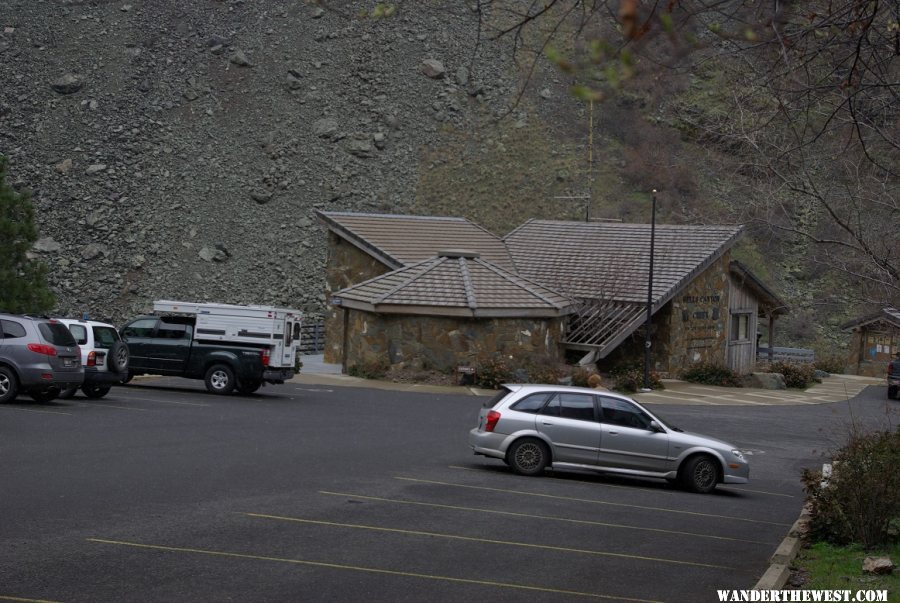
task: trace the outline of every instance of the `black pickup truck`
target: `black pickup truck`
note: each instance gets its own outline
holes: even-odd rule
[[[145,374],[172,376],[204,380],[208,392],[219,394],[228,394],[235,390],[244,394],[255,392],[265,383],[282,383],[294,376],[293,370],[268,367],[269,348],[245,344],[199,341],[194,338],[195,318],[186,316],[141,316],[126,324],[119,332],[127,343],[130,357],[126,382],[136,375]]]

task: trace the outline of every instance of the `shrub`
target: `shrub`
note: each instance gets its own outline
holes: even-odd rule
[[[629,393],[633,393],[644,387],[644,374],[643,367],[637,362],[621,364],[614,368],[610,373],[613,380],[613,389]],[[658,375],[654,370],[649,373],[650,389],[665,389]]]
[[[826,485],[822,486],[822,471],[804,470],[803,480],[811,510],[810,534],[813,538],[839,544],[858,543],[868,549],[888,543],[897,536],[895,523],[900,516],[900,471],[896,470],[900,462],[900,429],[893,432],[885,431],[864,434],[853,431],[847,444],[836,452],[833,458],[833,471]]]
[[[348,366],[347,372],[351,376],[369,379],[381,379],[385,377],[389,369],[388,362],[378,360],[364,362],[360,364]]]
[[[776,373],[781,373],[784,377],[787,388],[799,388],[804,389],[813,383],[821,382],[821,380],[815,377],[815,367],[811,364],[792,363],[786,362],[778,361],[770,364],[767,372]]]
[[[577,367],[572,370],[571,376],[572,378],[572,385],[580,387],[593,387],[589,380],[592,376],[597,374],[593,371],[582,367]]]
[[[817,358],[813,365],[815,369],[830,373],[842,374],[845,371],[846,359],[838,355],[828,355],[821,357],[817,357]]]
[[[527,363],[523,368],[527,372],[530,383],[555,384],[559,383],[560,378],[564,376],[564,372],[557,362],[547,359]]]
[[[476,385],[489,389],[498,389],[502,383],[511,381],[513,372],[509,365],[507,358],[501,355],[496,355],[479,360],[476,364]]]
[[[693,366],[686,370],[681,374],[681,378],[688,382],[717,386],[736,387],[742,387],[742,381],[739,375],[732,370],[724,366],[712,363],[702,363]]]

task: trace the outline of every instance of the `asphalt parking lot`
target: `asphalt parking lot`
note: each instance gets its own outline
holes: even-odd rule
[[[542,478],[515,477],[500,462],[471,455],[465,434],[475,423],[481,398],[294,384],[265,388],[258,395],[219,397],[204,393],[200,382],[154,379],[115,389],[103,400],[76,399],[43,404],[23,400],[0,406],[0,518],[0,600],[87,601],[241,601],[328,600],[551,601],[585,599],[660,601],[715,601],[715,589],[752,587],[802,507],[799,471],[822,462],[822,454],[839,442],[850,418],[873,425],[887,424],[898,403],[884,401],[883,388],[869,387],[852,402],[799,406],[667,406],[659,412],[684,428],[723,437],[751,454],[751,484],[719,488],[712,496],[689,494],[661,482],[552,471]]]

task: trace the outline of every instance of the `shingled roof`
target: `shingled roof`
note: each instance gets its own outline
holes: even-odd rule
[[[570,222],[530,220],[506,236],[504,240],[521,274],[571,296],[581,299],[582,303],[570,319],[565,340],[566,347],[593,351],[599,359],[606,356],[645,322],[650,252],[651,225],[647,224]],[[654,313],[733,245],[741,234],[742,227],[708,226],[655,225],[652,299]]]
[[[464,218],[316,211],[319,217],[327,227],[393,269],[411,265],[433,257],[442,249],[465,249],[477,252],[483,260],[512,271],[516,270],[510,255],[501,239],[478,225]]]
[[[568,322],[565,344],[570,348],[590,350],[602,358],[645,322],[651,226],[647,224],[595,223],[530,220],[501,239],[468,220],[460,218],[317,212],[327,227],[396,271],[339,292],[335,297],[349,307],[372,311],[452,314],[474,316],[500,316],[551,315],[573,311],[569,299],[580,300]],[[735,244],[742,233],[742,226],[694,226],[665,224],[656,226],[653,284],[653,312],[659,309]],[[771,306],[782,310],[780,301],[741,265],[731,267],[732,272],[750,282]],[[434,257],[440,249],[468,249],[481,257]]]
[[[608,223],[589,223],[530,220],[503,238],[521,274],[574,297],[589,299],[613,299],[624,302],[646,303],[651,229],[650,224]],[[655,235],[653,290],[654,306],[659,307],[696,276],[714,262],[735,243],[742,231],[742,226],[694,226],[657,224]]]
[[[407,267],[399,269],[337,292],[332,299],[339,305],[373,312],[472,317],[556,317],[572,311],[574,301],[553,291],[505,270],[478,257],[476,253],[463,251],[444,251],[439,255]]]

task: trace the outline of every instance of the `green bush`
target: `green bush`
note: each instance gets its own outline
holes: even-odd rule
[[[369,379],[381,379],[385,377],[390,367],[386,361],[369,361],[360,364],[348,366],[347,373],[351,376]]]
[[[681,377],[685,382],[696,383],[716,386],[735,387],[742,387],[743,385],[741,378],[736,372],[722,365],[711,363],[702,363],[693,366],[682,372]]]
[[[506,357],[498,354],[493,356],[481,359],[476,362],[476,384],[481,387],[489,389],[498,389],[502,383],[511,381],[513,372]]]
[[[770,364],[767,372],[774,373],[781,373],[784,377],[787,388],[797,388],[804,389],[808,387],[813,383],[821,382],[821,380],[815,377],[815,368],[812,364],[800,363],[793,363],[778,361]]]
[[[864,434],[854,431],[845,446],[838,450],[833,457],[833,471],[826,485],[822,486],[822,471],[804,470],[803,480],[811,510],[810,534],[814,539],[841,545],[852,543],[860,544],[868,549],[898,540],[897,526],[900,521],[900,464],[900,429],[893,432],[885,431]]]

